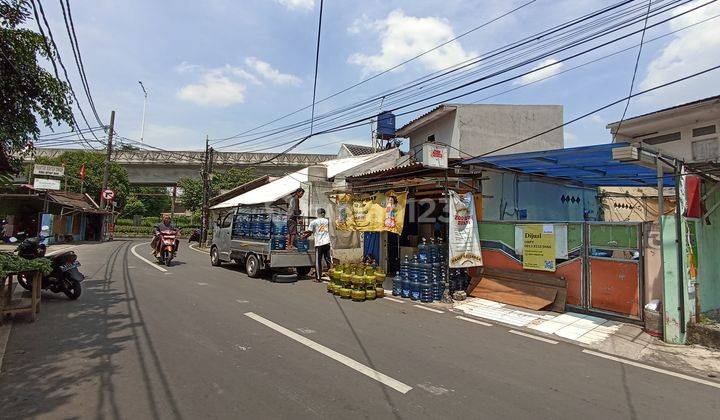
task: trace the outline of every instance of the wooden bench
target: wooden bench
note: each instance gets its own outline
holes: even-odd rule
[[[31,322],[35,321],[40,308],[40,301],[42,274],[38,271],[29,271],[25,272],[14,272],[8,273],[7,277],[3,279],[0,285],[0,323],[2,323],[6,315],[13,315],[19,313],[29,313]],[[32,290],[30,293],[30,298],[13,299],[13,294],[18,283],[13,281],[15,279],[24,274],[32,283]]]
[[[508,270],[483,267],[473,276],[466,293],[471,296],[536,310],[544,309],[564,313],[567,296],[567,284],[564,278],[538,272]]]

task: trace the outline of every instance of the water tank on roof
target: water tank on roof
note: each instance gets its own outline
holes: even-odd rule
[[[395,137],[395,115],[392,113],[387,111],[381,113],[378,115],[377,130],[377,137],[383,139],[389,139]]]

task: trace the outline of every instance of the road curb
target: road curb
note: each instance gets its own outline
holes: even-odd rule
[[[3,363],[5,352],[6,354],[7,345],[12,327],[11,323],[7,321],[0,325],[0,375],[3,371]]]

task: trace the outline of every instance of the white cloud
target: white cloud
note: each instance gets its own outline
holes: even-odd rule
[[[635,91],[644,90],[682,77],[716,65],[718,54],[712,52],[720,51],[720,26],[714,21],[710,21],[681,32],[676,35],[647,66],[645,76]],[[709,86],[717,86],[720,82],[720,76],[716,71],[703,76],[680,83],[674,86],[662,89],[652,94],[643,101],[647,105],[656,105],[660,104],[669,105],[688,100],[715,94]],[[720,13],[720,4],[714,3],[669,21],[670,30],[676,30],[713,16]],[[701,1],[697,1],[675,9],[675,15],[697,6]]]
[[[263,85],[261,78],[277,85],[297,85],[302,82],[297,76],[281,73],[265,62],[255,57],[250,57],[245,60],[245,68],[227,64],[219,68],[206,69],[199,65],[189,63],[184,61],[175,67],[176,71],[181,74],[202,72],[199,81],[182,87],[176,95],[181,99],[201,106],[218,107],[224,107],[244,102],[245,98],[246,86],[244,82],[249,82],[256,85]]]
[[[400,8],[389,13],[385,19],[370,22],[365,19],[356,20],[347,30],[351,33],[360,33],[363,28],[372,29],[368,32],[378,32],[380,36],[380,54],[374,55],[368,55],[361,53],[354,53],[348,59],[349,63],[362,66],[365,72],[381,71],[405,61],[438,45],[455,37],[454,31],[447,20],[431,17],[420,18],[406,15]],[[427,69],[438,70],[458,63],[473,57],[474,53],[465,51],[458,40],[422,56],[419,60]]]
[[[279,3],[288,9],[293,10],[310,10],[314,8],[315,2],[314,0],[277,0],[278,4]]]
[[[186,61],[184,61],[174,67],[174,69],[178,73],[183,74],[188,73],[192,73],[201,69],[202,69],[202,67],[196,64],[192,64]]]
[[[177,94],[180,99],[202,106],[213,107],[225,107],[244,102],[246,86],[230,78],[226,73],[224,68],[207,71],[203,74],[199,83],[191,84],[185,86],[180,89]]]
[[[524,85],[536,82],[552,76],[558,73],[563,66],[563,63],[559,63],[555,58],[547,58],[531,69],[534,70],[541,69],[525,75],[515,81],[515,84],[519,84]]]
[[[280,85],[300,85],[301,79],[294,75],[281,73],[276,69],[275,69],[268,63],[258,59],[255,57],[247,57],[245,61],[246,66],[254,71],[259,75],[272,83]]]
[[[589,116],[589,120],[594,123],[604,126],[606,125],[606,121],[599,115],[597,114],[593,114]]]

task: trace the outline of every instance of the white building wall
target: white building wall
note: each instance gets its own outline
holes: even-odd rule
[[[720,142],[719,138],[720,124],[720,115],[717,115],[717,119],[699,120],[692,124],[688,125],[683,125],[670,129],[659,131],[653,131],[651,126],[647,128],[651,134],[635,138],[629,138],[618,135],[615,141],[620,142],[624,141],[631,142],[642,142],[644,139],[679,132],[681,135],[681,139],[664,143],[646,145],[650,148],[680,159],[687,162],[697,161],[716,160],[720,159]],[[708,156],[693,154],[693,143],[702,142],[707,146],[709,142],[717,153],[712,153]],[[716,132],[712,134],[693,137],[693,129],[709,126],[715,124]]]
[[[435,135],[435,141],[450,145],[449,158],[462,158],[460,150],[470,155],[477,156],[558,126],[563,123],[563,108],[559,105],[476,105],[457,105],[457,109],[419,128],[409,136],[411,150],[415,150],[431,136]],[[534,139],[496,153],[503,154],[564,148],[563,129],[558,129]]]

